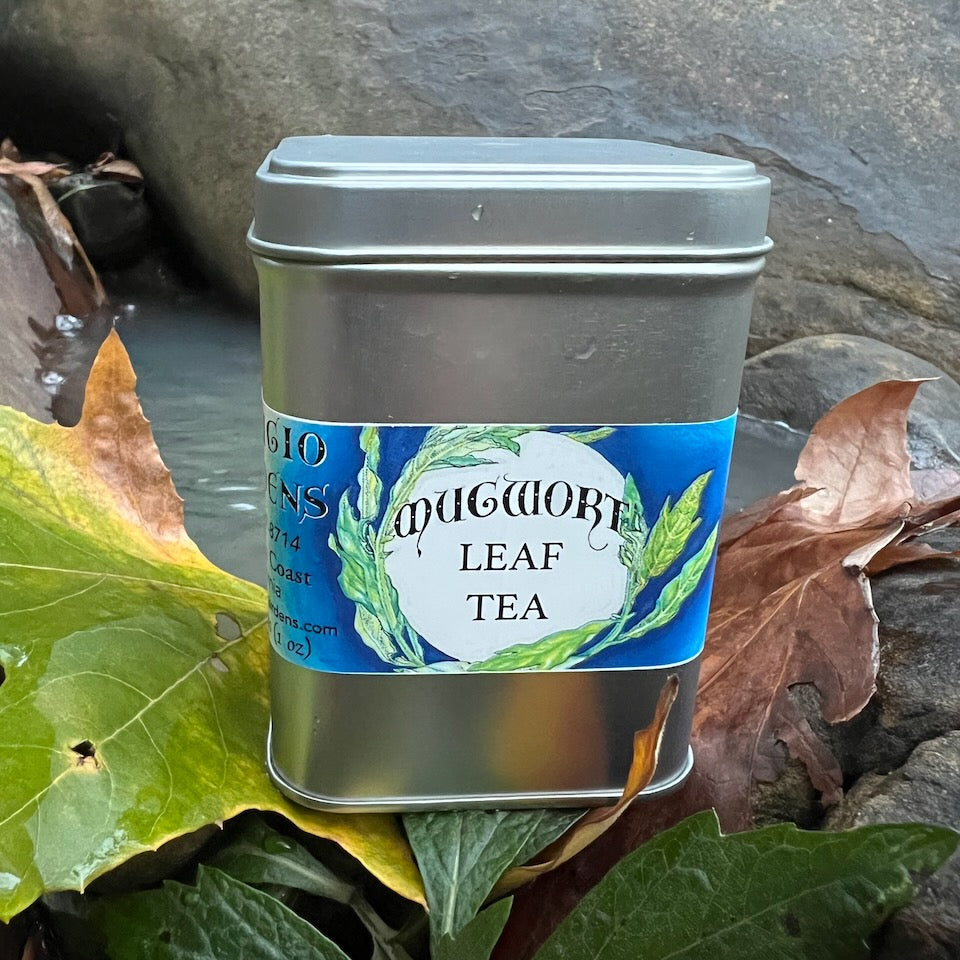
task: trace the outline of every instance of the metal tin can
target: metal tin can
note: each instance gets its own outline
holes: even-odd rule
[[[689,735],[755,279],[763,264],[770,183],[748,162],[640,142],[567,139],[305,137],[284,140],[257,172],[255,219],[248,238],[260,276],[269,529],[271,676],[270,772],[287,796],[313,807],[348,810],[576,805],[609,802],[623,790],[635,731],[647,725],[666,677],[681,679],[649,794],[675,788],[690,771]]]

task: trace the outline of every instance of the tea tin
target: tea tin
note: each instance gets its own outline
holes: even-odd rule
[[[301,804],[337,811],[600,804],[619,796],[630,766],[633,733],[647,725],[666,679],[680,678],[648,795],[674,789],[691,770],[689,736],[755,279],[763,266],[770,184],[749,162],[642,142],[591,139],[360,137],[290,137],[272,151],[257,174],[254,222],[248,237],[260,278],[271,651],[270,773],[282,791]]]

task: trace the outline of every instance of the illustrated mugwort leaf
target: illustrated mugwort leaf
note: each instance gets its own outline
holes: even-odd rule
[[[0,918],[9,919],[46,891],[78,889],[137,854],[250,809],[278,811],[304,830],[337,841],[397,892],[421,900],[422,890],[410,851],[393,818],[370,815],[345,817],[308,811],[287,801],[267,780],[263,755],[268,722],[266,592],[216,568],[200,552],[184,531],[182,504],[158,452],[134,391],[135,378],[118,336],[112,332],[103,345],[88,382],[83,415],[75,428],[39,423],[9,408],[0,409],[0,646],[4,680],[0,689],[0,826]],[[231,622],[231,629],[218,629],[218,620]]]

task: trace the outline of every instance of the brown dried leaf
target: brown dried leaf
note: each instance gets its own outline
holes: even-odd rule
[[[858,525],[873,518],[899,512],[914,496],[910,478],[910,462],[906,440],[907,413],[917,390],[924,380],[885,381],[845,399],[825,414],[815,426],[800,456],[795,474],[798,480],[823,489],[803,502],[800,512],[804,523],[836,529]]]
[[[19,161],[0,155],[0,175],[10,175],[25,178],[36,177],[45,180],[56,180],[68,175],[70,171],[62,165],[41,161]]]
[[[754,782],[775,778],[790,756],[802,762],[827,804],[838,798],[841,786],[840,765],[790,700],[790,686],[811,683],[819,693],[823,718],[834,723],[857,715],[874,692],[878,658],[877,621],[865,572],[933,554],[916,538],[960,520],[960,499],[922,504],[912,489],[906,443],[906,413],[921,381],[883,382],[841,402],[817,424],[800,458],[796,474],[803,484],[758,504],[723,525],[693,735],[696,764],[688,783],[675,795],[635,805],[589,852],[520,891],[493,960],[527,960],[560,920],[618,859],[654,834],[703,809],[715,806],[727,831],[749,827]],[[934,483],[931,489],[948,489],[950,484]]]
[[[117,159],[114,154],[109,152],[101,155],[89,168],[90,172],[97,177],[118,180],[131,183],[137,183],[143,181],[143,176],[138,166],[131,161],[123,159]]]
[[[106,302],[106,296],[98,276],[70,224],[42,179],[34,175],[20,172],[11,183],[21,185],[21,189],[11,189],[22,220],[39,241],[37,245],[49,273],[61,296],[65,311],[80,317],[89,315]]]
[[[511,869],[498,881],[487,901],[498,899],[536,878],[555,869],[589,846],[615,823],[652,779],[656,770],[664,729],[679,687],[678,677],[672,675],[662,687],[651,724],[634,734],[633,757],[624,791],[615,805],[591,810],[572,825],[570,829],[539,854],[536,862]]]
[[[9,137],[5,137],[0,143],[0,158],[7,159],[13,161],[20,161],[22,158],[19,150]]]

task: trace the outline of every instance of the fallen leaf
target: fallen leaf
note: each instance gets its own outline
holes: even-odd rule
[[[0,155],[0,175],[10,175],[23,178],[34,177],[47,181],[59,179],[68,175],[70,171],[65,165],[41,161],[19,161]]]
[[[247,958],[251,960],[286,960],[309,957],[313,960],[350,960],[344,952],[310,923],[272,897],[221,872],[200,865],[195,887],[167,880],[161,889],[145,891],[95,905],[91,912],[95,924],[105,937],[108,956],[115,960],[211,960],[215,958]]]
[[[618,960],[642,956],[643,960],[665,960],[678,957],[718,960],[845,960],[868,955],[866,940],[893,910],[910,902],[914,894],[910,871],[931,872],[944,862],[957,846],[958,836],[952,829],[923,825],[881,825],[838,833],[801,831],[789,823],[729,836],[722,835],[715,814],[707,812],[691,818],[648,842],[617,864],[564,921],[535,956],[535,960]]]
[[[526,960],[587,891],[631,849],[690,814],[715,806],[727,831],[750,827],[754,782],[776,778],[790,756],[801,762],[826,803],[838,799],[843,781],[839,763],[794,705],[788,690],[796,684],[812,684],[819,694],[822,715],[829,723],[845,720],[860,712],[874,693],[879,654],[877,627],[867,570],[888,569],[892,563],[935,556],[920,538],[940,526],[958,522],[959,500],[923,503],[911,486],[906,441],[906,411],[922,381],[882,382],[838,404],[817,424],[797,466],[799,485],[749,508],[723,524],[693,732],[695,763],[691,777],[677,794],[636,804],[584,855],[519,891],[509,923],[494,955],[497,960]]]
[[[582,814],[579,810],[534,810],[498,811],[473,810],[408,814],[402,818],[423,877],[430,917],[431,937],[435,944],[445,937],[455,939],[477,914],[499,878],[512,866],[526,862],[546,845],[560,835]]]
[[[183,529],[182,506],[134,394],[135,376],[117,334],[109,334],[89,378],[83,416],[76,428],[41,424],[10,408],[0,408],[0,704],[0,915],[9,919],[46,891],[84,888],[94,879],[141,852],[249,809],[278,811],[305,831],[337,841],[397,893],[423,902],[421,881],[395,818],[377,815],[338,816],[310,811],[290,803],[270,784],[264,769],[264,745],[268,720],[266,602],[264,590],[217,569],[201,554]]]
[[[578,820],[560,837],[540,853],[535,862],[511,868],[500,879],[489,896],[491,900],[501,897],[540,876],[556,869],[589,846],[614,824],[652,779],[656,770],[664,729],[679,686],[677,676],[668,679],[660,693],[652,721],[648,726],[634,735],[633,756],[624,791],[615,805],[592,809]]]
[[[113,153],[105,153],[89,167],[90,172],[97,177],[105,179],[113,179],[133,183],[137,183],[143,181],[143,176],[138,166],[131,161],[123,159],[117,159]]]
[[[9,137],[5,137],[0,143],[0,158],[19,162],[22,158],[19,150]]]

